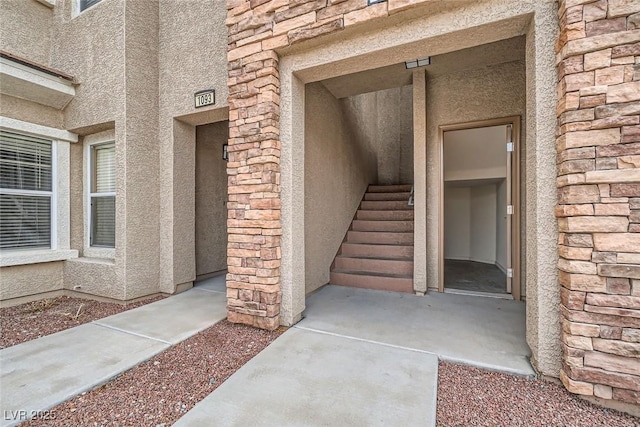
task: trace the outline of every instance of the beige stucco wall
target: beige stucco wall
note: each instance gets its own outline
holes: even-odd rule
[[[375,147],[365,141],[355,138],[349,121],[343,110],[343,106],[321,83],[313,83],[306,86],[305,101],[305,142],[304,175],[305,197],[304,204],[305,226],[305,291],[308,293],[329,282],[330,267],[347,231],[368,184],[374,181],[377,169]]]
[[[373,183],[384,184],[413,184],[413,159],[412,86],[404,86],[349,97],[342,100],[345,110],[358,141],[368,144],[375,148],[377,160],[377,177]]]
[[[3,267],[0,271],[0,299],[1,301],[10,303],[10,299],[47,292],[59,290],[63,289],[63,268],[64,262],[50,262],[44,263]]]
[[[45,65],[49,64],[51,49],[52,21],[53,9],[35,0],[1,0],[0,5],[0,49]]]
[[[70,145],[70,184],[70,242],[71,248],[78,250],[81,257],[82,256],[85,242],[84,221],[84,211],[85,201],[83,192],[84,186],[84,138],[80,138],[79,143]]]
[[[228,139],[228,122],[225,121],[196,127],[195,184],[195,231],[196,275],[198,276],[226,269],[227,263],[226,253],[227,247],[227,232],[226,228],[227,214],[226,202],[227,198],[227,184],[226,161],[222,159],[222,148]]]
[[[115,131],[117,165],[116,250],[107,263],[93,254],[83,254],[85,239],[84,209],[85,199],[83,141],[71,147],[70,194],[71,246],[80,251],[81,258],[66,269],[66,284],[68,289],[92,287],[91,281],[110,282],[95,289],[96,294],[116,299],[131,299],[160,291],[174,292],[177,285],[195,279],[195,122],[204,123],[226,119],[227,80],[226,61],[226,2],[221,0],[192,2],[185,8],[183,2],[165,0],[158,2],[126,2],[122,0],[103,1],[81,13],[77,9],[77,0],[57,0],[51,9],[34,0],[8,0],[2,3],[2,48],[74,76],[77,82],[76,95],[63,112],[13,98],[2,99],[3,115],[48,126],[64,128],[88,137],[106,130]],[[215,106],[195,110],[192,93],[207,88],[216,89],[217,101]],[[209,23],[197,31],[185,31],[193,22]],[[177,121],[174,117],[184,117],[188,123]]]
[[[500,68],[515,68],[526,75],[526,90],[523,77],[519,84],[524,95],[516,105],[522,105],[525,91],[527,95],[523,130],[527,140],[536,142],[526,145],[523,154],[526,159],[526,242],[527,316],[527,340],[533,352],[534,365],[544,374],[558,376],[560,363],[558,309],[558,286],[555,268],[557,257],[556,246],[557,232],[554,215],[555,195],[555,95],[556,85],[554,44],[557,36],[557,7],[556,2],[487,0],[472,3],[440,13],[417,15],[415,20],[395,22],[391,19],[374,20],[368,28],[375,28],[376,33],[342,32],[321,42],[302,44],[283,55],[280,62],[281,94],[281,110],[283,233],[281,280],[283,293],[281,315],[284,324],[294,321],[305,307],[297,283],[301,283],[299,271],[304,271],[305,262],[295,250],[305,239],[298,237],[304,221],[304,186],[299,184],[301,171],[298,165],[304,133],[304,121],[300,120],[300,100],[304,98],[301,88],[307,83],[401,62],[408,59],[440,54],[526,34],[527,54],[526,68],[523,61],[497,68],[495,75],[500,75]],[[433,244],[434,203],[432,192],[427,199],[428,248],[426,252],[431,270],[435,268],[433,257],[437,254]],[[433,127],[429,123],[427,159],[433,158]],[[428,164],[427,187],[431,188],[438,171]],[[468,86],[463,83],[451,97],[457,100]],[[427,92],[428,111],[433,105]],[[464,114],[451,122],[465,121]],[[428,77],[427,88],[436,82]],[[449,96],[439,102],[451,103]],[[433,270],[428,285],[433,286]],[[462,83],[462,74],[456,79]],[[513,84],[503,80],[502,85]],[[512,107],[507,115],[514,114]],[[478,105],[472,100],[471,107]]]
[[[122,278],[118,276],[118,272],[112,260],[95,258],[82,257],[69,260],[64,263],[64,288],[73,291],[119,300],[131,299],[127,298]]]
[[[527,341],[532,351],[533,364],[543,374],[558,377],[562,353],[561,344],[559,310],[560,301],[557,271],[558,256],[557,247],[557,225],[554,211],[557,201],[555,182],[557,177],[555,136],[556,126],[556,89],[557,78],[554,47],[558,32],[557,6],[555,2],[542,2],[536,5],[536,14],[527,29],[526,40],[526,98],[528,117],[523,133],[534,143],[528,143],[522,153],[526,161],[525,166],[526,218],[522,225],[527,234],[521,255],[526,262],[526,282],[532,286],[527,286],[526,313],[527,317],[526,332]]]
[[[74,76],[79,84],[76,88],[76,94],[65,110],[65,128],[71,130],[106,122],[123,120],[126,110],[123,109],[126,87],[124,78],[125,74],[125,36],[124,25],[125,2],[121,0],[103,1],[74,17],[73,7],[75,0],[58,0],[55,5],[52,29],[51,66]]]
[[[159,240],[159,176],[158,123],[158,4],[154,2],[125,2],[125,19],[126,47],[125,58],[126,68],[125,79],[126,97],[125,106],[126,116],[123,128],[125,145],[117,155],[117,192],[116,227],[120,242],[116,241],[116,263],[126,268],[125,299],[131,299],[158,292]]]
[[[193,238],[195,231],[195,180],[196,138],[194,125],[214,122],[227,119],[227,82],[226,53],[227,47],[226,4],[224,0],[189,2],[189,8],[182,2],[163,0],[159,2],[159,62],[162,66],[159,75],[159,110],[158,133],[160,156],[160,228],[160,289],[165,292],[175,292],[176,285],[194,281],[196,274],[196,253]],[[216,89],[216,105],[195,109],[193,94],[202,89]],[[195,31],[184,31],[199,22],[207,25],[199,25]]]
[[[440,167],[440,139],[439,126],[521,115],[523,127],[526,119],[525,98],[525,60],[521,60],[462,71],[430,76],[427,67],[427,182],[432,183],[427,186],[427,245],[428,285],[430,289],[437,289],[439,281],[438,262],[439,232],[438,219]],[[524,136],[521,141],[521,149],[526,146]],[[450,55],[460,55],[458,52]]]
[[[59,129],[63,128],[63,114],[60,110],[23,99],[5,95],[2,95],[0,106],[0,116],[7,117],[27,122]]]

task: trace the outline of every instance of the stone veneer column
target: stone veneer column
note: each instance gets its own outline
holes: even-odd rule
[[[246,16],[235,14],[234,7],[242,7],[244,12],[251,12],[252,1],[228,1],[229,47],[228,56],[229,118],[228,207],[227,292],[228,321],[247,324],[266,329],[278,328],[281,300],[280,279],[281,251],[280,182],[279,95],[280,83],[278,69],[278,55],[272,50],[264,50],[260,40],[271,35],[264,23],[271,23],[271,10]],[[247,38],[253,39],[254,43],[248,43]]]
[[[559,259],[562,325],[563,365],[560,377],[566,388],[574,393],[636,404],[640,403],[640,88],[640,2],[633,0],[560,0],[560,36],[556,47],[558,54],[558,129],[557,133],[558,191]]]
[[[229,116],[228,211],[228,269],[227,280],[228,320],[267,329],[278,328],[282,298],[280,278],[282,225],[281,220],[280,157],[280,84],[277,49],[337,31],[372,19],[385,18],[392,10],[399,11],[431,0],[393,0],[368,7],[365,0],[348,1],[340,0],[227,0]]]

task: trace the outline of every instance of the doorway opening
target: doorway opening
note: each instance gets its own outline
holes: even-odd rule
[[[227,263],[227,230],[226,226],[227,216],[227,179],[226,162],[223,158],[223,149],[228,140],[228,120],[196,126],[195,175],[195,244],[196,278],[198,285],[210,285],[224,292],[225,284],[225,275]]]
[[[441,199],[441,282],[439,287],[441,292],[464,293],[519,299],[518,266],[517,222],[518,178],[517,156],[519,117],[441,127],[442,164]]]
[[[305,242],[305,291],[308,295],[326,284],[413,293],[413,207],[410,203],[413,183],[413,74],[403,63],[359,73],[349,74],[305,85],[304,196]]]

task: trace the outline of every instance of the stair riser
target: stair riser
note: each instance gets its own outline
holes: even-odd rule
[[[406,201],[407,203],[410,197],[410,193],[367,193],[363,196],[365,201]]]
[[[413,232],[414,225],[414,221],[369,221],[355,220],[352,224],[352,229],[356,231],[383,232]]]
[[[337,257],[335,260],[335,268],[338,270],[354,271],[366,273],[379,273],[393,275],[413,275],[413,261],[386,260],[359,258],[351,258]]]
[[[345,256],[352,257],[384,258],[413,258],[414,250],[413,246],[379,245],[356,244],[344,243],[341,248],[341,254]]]
[[[365,243],[372,244],[395,245],[413,245],[413,233],[385,233],[371,232],[349,231],[347,235],[347,243]]]
[[[370,220],[379,221],[377,220],[406,221],[406,220],[413,221],[414,219],[414,210],[404,210],[400,211],[388,210],[384,211],[366,210],[358,210],[356,215],[356,219],[361,220]]]
[[[330,284],[345,286],[398,292],[413,293],[413,281],[409,278],[395,278],[371,276],[364,276],[342,273],[332,272],[330,276]]]
[[[408,210],[413,208],[409,206],[407,201],[362,201],[359,209],[366,210]]]
[[[410,192],[412,185],[369,185],[367,192],[372,193],[387,193],[406,192]]]

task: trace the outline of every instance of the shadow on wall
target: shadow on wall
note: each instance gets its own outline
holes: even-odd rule
[[[412,86],[407,86],[339,99],[335,98],[321,82],[306,85],[305,106],[305,256],[306,293],[308,293],[329,282],[330,267],[338,251],[368,184],[375,183],[413,183],[413,173]]]
[[[227,263],[226,253],[227,247],[227,230],[226,226],[227,214],[227,182],[226,161],[222,159],[223,144],[227,144],[228,136],[228,120],[196,127],[195,191],[195,236],[196,258],[196,276],[200,276],[226,269]]]
[[[305,106],[305,261],[306,291],[308,293],[329,282],[330,266],[338,250],[364,192],[368,184],[376,179],[377,168],[374,147],[368,146],[368,141],[355,138],[349,118],[344,112],[341,102],[337,99],[320,83],[306,85]]]
[[[351,96],[341,100],[343,109],[358,145],[373,148],[377,164],[377,179],[371,183],[386,184],[413,184],[413,100],[412,85]]]

